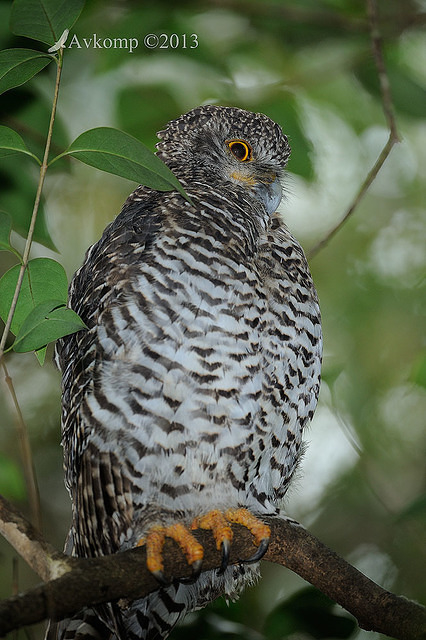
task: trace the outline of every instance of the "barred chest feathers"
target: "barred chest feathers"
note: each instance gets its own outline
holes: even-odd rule
[[[126,202],[121,213],[88,252],[70,287],[70,304],[86,323],[89,329],[59,341],[58,361],[63,373],[63,442],[67,485],[73,504],[73,518],[66,552],[86,556],[113,553],[148,539],[153,526],[174,537],[177,522],[187,527],[204,517],[223,547],[223,572],[205,572],[191,586],[178,581],[128,605],[115,604],[83,611],[72,619],[51,626],[49,638],[74,639],[83,628],[86,638],[116,640],[165,638],[184,613],[203,606],[223,593],[233,597],[259,573],[256,562],[267,548],[267,534],[257,541],[259,552],[253,557],[254,565],[226,567],[229,545],[223,524],[228,517],[247,526],[264,515],[277,515],[301,455],[303,431],[313,417],[319,390],[322,341],[318,300],[303,251],[275,211],[281,197],[281,182],[290,147],[280,127],[264,116],[229,107],[204,106],[173,121],[159,135],[158,153],[180,180],[191,199],[191,204],[176,192],[160,192],[139,186]]]

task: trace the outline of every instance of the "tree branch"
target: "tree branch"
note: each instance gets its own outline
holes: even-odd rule
[[[122,598],[134,599],[148,594],[160,586],[147,570],[145,551],[142,547],[95,559],[69,558],[57,552],[3,499],[0,514],[8,519],[7,526],[1,525],[0,531],[9,530],[8,539],[18,551],[24,547],[24,557],[31,561],[31,551],[47,559],[30,563],[41,576],[48,574],[58,577],[21,595],[12,597],[0,603],[0,636],[18,628],[50,618],[59,619],[76,613],[83,607]],[[426,609],[415,603],[384,590],[337,555],[296,522],[278,518],[266,519],[272,530],[271,545],[264,559],[289,568],[329,596],[357,618],[362,628],[381,632],[399,640],[426,640]],[[253,554],[253,538],[246,528],[235,525],[230,562],[234,563]],[[170,576],[190,577],[190,569],[172,541],[167,540],[164,550],[165,567]],[[220,567],[221,558],[210,532],[198,530],[193,533],[204,547],[203,571]],[[22,544],[24,538],[29,540]]]
[[[308,256],[310,258],[314,257],[321,249],[325,247],[346,222],[353,213],[366,193],[368,189],[376,177],[390,153],[393,147],[399,140],[393,106],[389,81],[384,61],[383,53],[382,40],[378,24],[378,20],[376,0],[367,0],[367,7],[372,51],[379,81],[383,109],[387,124],[390,132],[388,140],[379,155],[373,167],[367,175],[353,201],[342,218],[327,234],[324,238],[320,241],[309,251]]]
[[[6,384],[8,388],[14,406],[16,418],[16,430],[20,444],[23,469],[26,486],[32,515],[32,519],[37,529],[42,530],[42,522],[40,498],[37,480],[29,437],[28,429],[23,416],[15,390],[14,384],[4,360],[1,360],[1,365],[4,372]]]
[[[381,35],[378,24],[378,17],[376,0],[367,0],[367,10],[370,28],[371,44],[374,59],[379,79],[383,110],[390,132],[390,138],[394,143],[399,141],[395,118],[390,86],[383,55],[383,48]]]
[[[48,165],[48,160],[58,100],[59,89],[63,60],[63,47],[58,51],[57,64],[57,68],[55,88],[50,118],[43,159],[40,169],[39,180],[27,237],[26,241],[20,270],[12,301],[0,341],[0,362],[3,357],[7,339],[13,319],[26,269],[28,265],[29,259],[41,197]]]
[[[324,248],[352,215],[372,183],[375,179],[384,163],[388,157],[396,141],[391,132],[385,145],[381,151],[374,165],[367,175],[354,199],[344,215],[341,219],[332,229],[328,231],[327,235],[314,246],[308,253],[308,258],[312,259],[320,250]]]
[[[14,507],[0,494],[0,532],[19,554],[28,564],[45,582],[56,578],[69,570],[68,565],[70,559],[66,556],[58,551],[44,539],[40,532],[34,528],[32,524],[26,520],[20,512]]]

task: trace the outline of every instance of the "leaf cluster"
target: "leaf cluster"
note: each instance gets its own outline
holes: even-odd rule
[[[40,363],[44,362],[47,344],[63,336],[84,329],[85,325],[77,315],[67,307],[67,280],[63,267],[53,259],[44,258],[29,260],[20,254],[12,244],[10,236],[12,229],[22,234],[22,216],[12,207],[11,211],[0,211],[0,250],[11,252],[19,261],[0,279],[0,316],[16,338],[8,348],[18,352],[35,351]],[[32,152],[20,134],[9,126],[0,126],[0,157],[4,158],[18,154],[28,157],[40,167],[39,189],[41,190],[46,170],[58,160],[71,156],[102,171],[121,176],[158,190],[177,190],[186,198],[184,190],[177,179],[164,163],[137,139],[119,130],[107,127],[100,127],[83,132],[62,152],[50,157],[49,153],[52,141],[48,135],[43,158]],[[0,94],[26,83],[50,64],[63,65],[63,47],[69,30],[77,19],[84,5],[84,0],[65,0],[59,3],[54,0],[15,0],[11,14],[11,29],[16,35],[28,37],[51,46],[48,51],[19,48],[0,50]],[[54,245],[47,231],[34,238],[49,247]],[[35,224],[39,206],[37,196],[31,220]],[[23,216],[29,226],[31,217],[28,210]],[[26,271],[23,280],[19,282],[21,266]],[[31,244],[32,236],[28,236],[27,243]],[[59,89],[59,79],[56,88],[56,96]],[[52,109],[52,122],[55,114]]]

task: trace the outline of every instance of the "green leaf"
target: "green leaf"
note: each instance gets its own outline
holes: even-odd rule
[[[22,85],[38,73],[53,60],[52,56],[44,53],[28,49],[17,48],[13,49],[7,49],[0,52],[0,94],[12,88]]]
[[[16,254],[17,253],[10,243],[10,235],[12,228],[12,222],[11,217],[6,213],[0,210],[0,250],[7,250],[12,252]]]
[[[399,513],[397,517],[397,521],[403,521],[408,519],[417,520],[419,524],[419,526],[423,526],[426,522],[426,491],[415,498],[415,499],[408,503],[408,505]]]
[[[13,229],[25,238],[27,235],[31,217],[37,185],[30,170],[26,170],[26,163],[30,162],[25,155],[16,154],[8,157],[7,162],[3,162],[0,171],[0,209],[9,213],[13,222]],[[34,240],[52,249],[57,251],[47,227],[43,198],[40,203],[35,227]]]
[[[12,228],[12,222],[10,217],[7,213],[0,211],[0,249],[9,250],[11,249],[10,240],[10,235]]]
[[[47,349],[47,345],[39,349],[35,350],[35,352],[34,352],[39,362],[40,366],[42,366],[44,365]]]
[[[329,640],[349,638],[357,627],[355,620],[346,616],[337,615],[333,612],[334,602],[319,591],[310,586],[298,592],[273,609],[265,621],[264,632],[267,640],[279,640],[291,635],[307,635],[318,640],[325,639]]]
[[[424,353],[420,353],[418,357],[414,362],[410,378],[414,383],[426,389],[426,357]]]
[[[13,351],[21,353],[36,350],[61,337],[81,330],[87,328],[86,326],[77,314],[66,306],[61,300],[49,300],[39,304],[28,314],[21,326],[13,346]]]
[[[426,89],[410,76],[407,70],[395,60],[390,60],[387,69],[387,74],[392,92],[392,99],[395,110],[407,115],[416,118],[424,119],[426,99]],[[367,90],[378,98],[381,98],[381,92],[376,70],[372,65],[366,65],[359,65],[354,71],[357,77]]]
[[[143,184],[153,189],[162,191],[177,190],[185,197],[185,193],[180,183],[167,166],[150,150],[137,139],[119,130],[106,127],[100,127],[84,132],[74,141],[63,155],[71,155],[85,163],[99,169]]]
[[[288,165],[288,170],[293,173],[297,174],[308,180],[312,180],[314,174],[311,156],[312,146],[306,136],[300,118],[300,106],[296,98],[289,93],[285,93],[285,100],[281,91],[278,96],[274,96],[267,100],[262,101],[260,107],[263,112],[282,126],[284,132],[288,137],[291,148],[291,153]]]
[[[51,45],[57,42],[65,29],[70,29],[77,19],[81,12],[86,0],[15,0],[12,7],[10,23],[12,32],[18,35],[25,36],[42,42]]]
[[[29,261],[24,277],[11,327],[12,334],[18,334],[25,320],[35,307],[42,303],[53,299],[59,300],[61,304],[66,304],[68,287],[66,274],[62,266],[57,262],[49,258],[37,258]],[[16,286],[21,265],[15,265],[4,274],[0,281],[0,316],[5,322],[8,315]]]
[[[36,159],[41,166],[41,161],[34,154],[30,152],[21,136],[12,129],[5,126],[0,126],[0,157],[2,157],[16,153],[23,153]]]

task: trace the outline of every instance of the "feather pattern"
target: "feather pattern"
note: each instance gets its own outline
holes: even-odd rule
[[[58,341],[57,361],[63,373],[63,443],[67,486],[74,507],[66,552],[81,556],[98,556],[134,546],[153,524],[189,523],[208,510],[245,507],[258,516],[277,514],[302,452],[302,434],[313,415],[318,397],[322,342],[318,300],[303,251],[275,211],[277,184],[281,181],[290,150],[279,126],[263,115],[228,107],[201,106],[170,123],[159,135],[158,153],[181,181],[192,203],[176,192],[157,192],[140,185],[129,197],[118,217],[107,227],[100,240],[88,250],[84,263],[70,283],[70,304],[89,328]],[[176,581],[141,600],[85,610],[70,620],[51,625],[49,639],[108,638],[112,640],[166,638],[181,616],[226,593],[231,599],[258,576],[258,566],[231,566],[221,575],[205,571],[192,585]],[[252,158],[245,164],[231,154],[228,141],[242,139],[250,145]]]

